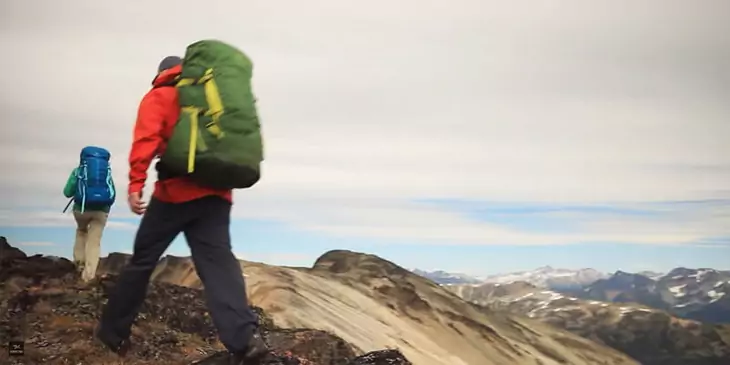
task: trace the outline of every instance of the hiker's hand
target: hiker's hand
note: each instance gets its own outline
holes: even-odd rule
[[[128,203],[131,211],[137,215],[141,215],[145,213],[147,207],[145,203],[141,200],[141,192],[137,192],[129,194],[128,199]]]

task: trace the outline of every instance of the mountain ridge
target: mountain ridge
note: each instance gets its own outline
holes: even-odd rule
[[[409,270],[419,276],[425,277],[439,284],[478,284],[482,282],[482,279],[470,275],[459,273],[453,273],[441,270],[429,271],[422,270],[418,269]]]
[[[413,272],[443,285],[478,285],[488,283],[506,284],[517,281],[521,281],[528,282],[534,285],[551,289],[576,290],[599,279],[608,277],[609,275],[590,268],[583,268],[575,270],[571,269],[554,268],[550,265],[546,265],[532,270],[491,275],[481,278],[460,274],[449,273],[444,271],[439,270],[430,272],[414,269]]]
[[[449,288],[462,297],[486,308],[521,314],[570,331],[576,334],[613,347],[631,356],[646,365],[722,365],[730,363],[730,326],[705,324],[694,321],[677,318],[664,311],[637,304],[604,302],[593,300],[584,300],[554,291],[536,287],[526,282],[515,282],[507,284],[484,284],[478,287],[470,286],[449,286]]]
[[[665,274],[648,271],[635,273],[617,269],[613,274],[596,275],[597,271],[590,269],[571,270],[567,269],[555,269],[551,266],[544,266],[537,269],[507,274],[493,275],[479,282],[440,284],[453,287],[456,292],[478,292],[480,287],[489,283],[503,285],[519,282],[528,282],[535,286],[556,291],[583,299],[605,301],[619,303],[636,303],[667,311],[679,317],[713,323],[730,323],[730,270],[721,270],[709,268],[699,268],[677,267],[670,270]],[[587,274],[580,279],[580,270]]]
[[[68,259],[39,255],[26,256],[21,250],[9,250],[5,240],[0,240],[0,293],[4,299],[0,304],[0,345],[5,349],[10,341],[21,341],[25,346],[23,356],[9,356],[8,351],[0,351],[0,362],[4,364],[105,364],[120,363],[121,359],[93,340],[92,332],[100,310],[110,289],[116,285],[116,276],[104,274],[87,283],[81,283],[76,267]],[[204,297],[200,290],[153,281],[147,291],[147,298],[132,329],[133,346],[130,354],[123,359],[123,364],[185,364],[214,365],[227,364],[224,347],[218,342],[215,328],[207,311]],[[412,365],[398,350],[386,349],[364,354],[340,338],[325,331],[301,328],[286,329],[275,326],[268,314],[259,308],[253,306],[258,315],[260,329],[265,340],[273,350],[260,365],[302,365],[314,363],[336,365]],[[184,310],[180,310],[180,303],[184,303]]]
[[[333,333],[362,351],[381,347],[398,348],[414,365],[480,365],[513,363],[526,364],[555,364],[567,362],[577,364],[635,364],[635,361],[614,350],[525,317],[492,313],[465,301],[431,281],[418,276],[391,262],[372,255],[343,250],[333,250],[322,254],[310,268],[290,268],[243,261],[251,302],[269,313],[274,324],[283,328],[300,327],[319,329]],[[187,275],[187,269],[166,264],[164,257],[154,274],[154,281],[181,283],[192,288],[202,286],[197,277]],[[101,273],[110,273],[109,267],[119,267],[119,263],[110,262],[122,257],[110,260],[104,258],[100,264]],[[188,266],[192,266],[190,259],[186,259]]]
[[[713,323],[730,323],[730,271],[707,268],[693,269],[679,266],[656,280],[639,274],[630,274],[618,273],[608,278],[596,281],[576,294],[585,299],[604,300],[615,302],[633,302],[668,311],[683,318],[700,320]]]

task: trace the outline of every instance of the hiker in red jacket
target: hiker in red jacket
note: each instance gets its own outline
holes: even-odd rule
[[[232,197],[232,190],[214,190],[198,186],[184,176],[172,176],[157,162],[158,179],[148,206],[142,201],[142,190],[147,177],[146,172],[154,157],[162,155],[179,115],[178,95],[174,84],[182,69],[182,61],[179,57],[171,56],[163,59],[158,68],[158,73],[152,82],[153,88],[145,95],[140,104],[129,159],[130,166],[128,196],[129,207],[135,213],[143,216],[135,238],[133,256],[121,273],[104,309],[96,333],[97,338],[113,351],[122,356],[129,350],[131,327],[145,298],[147,286],[158,261],[177,235],[182,232],[187,240],[197,272],[203,283],[207,304],[221,341],[231,353],[229,364],[248,364],[265,356],[269,352],[257,328],[257,317],[249,307],[241,268],[231,249],[229,228]]]

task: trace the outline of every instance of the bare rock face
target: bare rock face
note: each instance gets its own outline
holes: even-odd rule
[[[412,365],[399,351],[395,350],[383,350],[369,353],[358,357],[354,359],[351,365]]]
[[[414,275],[407,270],[391,262],[373,255],[364,254],[345,250],[333,250],[324,254],[318,258],[313,266],[314,270],[328,271],[335,274],[350,274],[350,276],[365,279],[388,277],[393,279],[411,277]]]
[[[450,291],[389,261],[373,255],[344,250],[332,250],[319,257],[308,273],[340,283],[349,288],[359,290],[376,303],[393,312],[412,328],[421,328],[419,333],[442,342],[477,344],[474,351],[467,346],[455,346],[448,349],[449,353],[459,355],[461,359],[452,358],[451,363],[439,359],[441,364],[569,364],[635,364],[633,360],[606,347],[548,326],[544,327],[524,318],[514,318],[507,312],[489,313],[484,308],[461,300]],[[405,349],[405,353],[417,364],[434,364],[433,358],[426,360]],[[440,344],[435,342],[432,346],[410,345],[415,348],[425,348],[434,353]],[[515,291],[534,289],[533,285],[527,284],[522,287],[514,287]]]
[[[46,278],[60,278],[69,275],[73,275],[75,270],[74,264],[67,259],[56,257],[45,257],[41,255],[35,255],[28,257],[24,252],[17,248],[10,246],[5,237],[0,237],[0,281],[4,282],[13,277],[21,277],[36,282]]]
[[[0,364],[90,364],[117,363],[120,359],[93,340],[92,332],[110,290],[116,283],[115,275],[104,275],[87,284],[80,284],[75,266],[67,260],[38,255],[27,257],[20,250],[13,248],[2,239],[3,260],[0,297],[0,347]],[[223,346],[218,342],[216,331],[206,307],[201,290],[153,281],[148,290],[148,294],[132,332],[133,348],[124,359],[124,364],[224,364],[225,352]],[[359,356],[356,349],[344,340],[326,331],[307,329],[285,329],[276,327],[266,313],[259,308],[253,308],[257,313],[262,334],[273,350],[261,365],[298,365],[310,364],[333,365],[411,365],[398,350],[379,351]],[[25,356],[9,357],[5,347],[11,341],[24,341]],[[123,264],[124,258],[120,256],[119,265]]]
[[[97,274],[118,273],[120,272],[131,258],[131,255],[127,254],[114,252],[109,254],[108,256],[100,259],[99,266],[97,270]]]
[[[19,258],[24,258],[27,256],[24,252],[17,248],[10,246],[5,236],[0,236],[0,261],[4,261]]]

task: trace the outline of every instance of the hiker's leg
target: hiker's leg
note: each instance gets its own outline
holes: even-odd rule
[[[231,248],[229,227],[231,206],[230,202],[218,197],[211,196],[195,201],[196,207],[196,218],[184,231],[187,242],[190,247],[196,270],[203,283],[207,305],[219,334],[221,342],[232,352],[245,351],[257,322],[256,316],[248,304],[245,285],[240,264],[233,254]]]
[[[100,254],[100,245],[104,228],[107,222],[108,214],[102,211],[96,211],[94,212],[88,212],[91,218],[89,223],[88,230],[85,253],[85,262],[84,269],[82,273],[82,281],[89,281],[95,278]]]
[[[116,343],[129,337],[132,325],[145,298],[150,277],[160,258],[173,240],[184,228],[188,220],[188,213],[183,204],[174,204],[162,202],[152,198],[139,226],[135,239],[133,256],[122,270],[103,310],[100,322],[99,336],[109,342]]]
[[[85,261],[85,249],[88,236],[89,217],[87,214],[74,211],[73,214],[77,225],[75,241],[73,252],[73,256],[74,262],[77,266],[77,270],[82,271]]]

